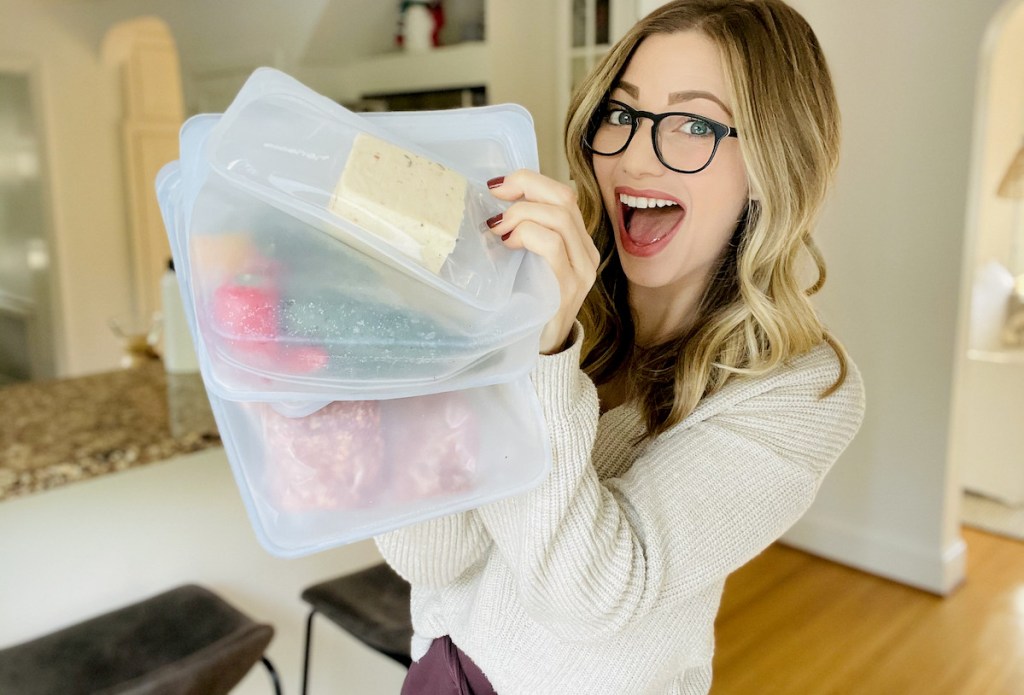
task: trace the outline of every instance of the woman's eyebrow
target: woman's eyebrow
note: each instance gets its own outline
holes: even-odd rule
[[[712,93],[704,90],[686,90],[671,93],[668,98],[668,105],[700,98],[707,99],[717,103],[731,118],[733,114],[722,100]],[[614,87],[620,89],[626,92],[635,99],[639,99],[639,88],[631,83],[624,81],[619,81]]]
[[[732,118],[731,110],[726,106],[724,102],[711,92],[700,90],[686,90],[669,94],[668,102],[670,105],[680,102],[701,98],[710,100],[716,103]]]
[[[615,88],[621,89],[626,92],[635,99],[639,99],[639,89],[634,85],[628,82],[623,81],[619,81],[615,86]]]

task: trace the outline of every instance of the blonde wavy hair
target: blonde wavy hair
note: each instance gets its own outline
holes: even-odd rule
[[[583,217],[602,258],[597,280],[579,314],[585,330],[583,368],[597,384],[606,383],[625,369],[627,394],[638,401],[646,421],[646,437],[653,437],[683,420],[704,397],[718,391],[731,379],[763,375],[824,341],[836,352],[840,366],[839,378],[821,394],[822,399],[839,388],[847,376],[847,357],[843,346],[825,329],[809,299],[823,286],[827,269],[811,234],[837,168],[840,146],[840,116],[830,73],[816,35],[802,16],[780,0],[676,0],[658,8],[635,25],[604,57],[573,95],[566,123],[565,146]],[[584,139],[596,123],[595,118],[639,44],[648,36],[688,30],[700,31],[718,46],[732,98],[740,147],[750,187],[748,204],[699,304],[697,319],[689,330],[657,345],[637,346],[626,280],[616,253],[613,224],[605,210]],[[798,275],[803,251],[810,255],[819,276],[810,287],[802,287]]]

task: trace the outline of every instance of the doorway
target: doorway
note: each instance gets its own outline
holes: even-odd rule
[[[1024,344],[1011,327],[1024,316],[1024,216],[1024,0],[1011,0],[1000,9],[990,23],[981,53],[962,283],[951,428],[951,453],[962,490],[961,521],[966,525],[1024,540],[1024,442],[1019,424],[1024,420]]]
[[[56,352],[53,302],[55,295],[48,218],[46,209],[47,183],[32,81],[33,71],[7,69],[0,66],[0,384],[55,377],[56,371]]]

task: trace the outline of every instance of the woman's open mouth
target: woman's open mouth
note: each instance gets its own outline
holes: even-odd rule
[[[631,255],[647,257],[656,254],[666,246],[680,226],[686,214],[685,207],[677,200],[655,192],[617,188],[616,192],[619,201],[620,239],[624,250]]]

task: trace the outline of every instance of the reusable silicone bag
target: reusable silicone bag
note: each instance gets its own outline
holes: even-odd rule
[[[158,193],[195,339],[205,347],[199,353],[209,388],[225,398],[252,400],[322,400],[396,397],[504,382],[526,372],[536,358],[538,333],[557,306],[557,285],[543,260],[530,254],[521,262],[508,301],[497,310],[485,311],[462,303],[459,299],[337,241],[257,197],[210,174],[203,164],[204,143],[218,120],[214,114],[192,117],[182,129],[181,165],[167,166],[158,180]],[[461,146],[468,168],[484,173],[517,165],[515,152],[530,124],[512,107],[485,107],[444,112],[375,115],[370,117],[401,129],[410,137],[451,149]],[[456,140],[453,129],[438,127],[455,120],[465,137]]]
[[[256,69],[211,132],[205,157],[213,172],[347,244],[475,308],[494,309],[508,301],[524,251],[510,251],[486,231],[486,220],[508,207],[488,193],[485,178],[436,150],[424,148],[395,129],[385,128],[319,94],[284,73],[270,68]],[[446,254],[431,253],[415,235],[436,222],[444,218],[446,232],[458,233],[454,248],[440,267],[432,269],[427,258],[416,258],[417,250],[435,260]],[[406,168],[414,174],[401,181]]]
[[[540,407],[526,371],[536,362],[539,330],[555,308],[558,287],[543,260],[529,253],[521,260],[507,301],[490,312],[465,303],[462,298],[322,233],[288,206],[269,205],[263,197],[212,172],[205,159],[205,142],[219,117],[202,114],[182,128],[182,157],[159,172],[158,195],[203,376],[232,470],[260,542],[272,554],[288,557],[308,554],[445,514],[470,509],[529,489],[541,481],[551,466]],[[311,336],[274,334],[271,341],[248,340],[240,353],[266,351],[267,363],[258,367],[237,358],[230,341],[246,336],[214,331],[210,299],[226,286],[241,296],[270,298],[257,306],[278,312],[270,324],[281,330],[283,311],[317,300],[338,326],[355,326],[359,319],[339,313],[355,301],[381,303],[390,291],[390,308],[405,311],[407,319],[432,320],[463,327],[445,342],[435,331],[403,343],[392,339],[399,321],[368,327],[366,333],[347,332],[325,342],[331,361],[348,349],[349,359],[304,372],[312,363],[295,365],[297,351],[317,346]],[[521,115],[503,106],[445,112],[368,115],[369,119],[460,157],[466,169],[482,176],[513,168]],[[217,234],[193,234],[198,219],[217,219]],[[406,353],[382,358],[385,342]],[[376,358],[376,371],[352,366],[369,364]],[[216,217],[218,206],[234,212]]]
[[[284,416],[270,403],[228,401],[211,394],[211,401],[232,470],[260,542],[272,554],[284,557],[304,555],[355,541],[427,519],[472,508],[528,490],[540,482],[550,469],[550,452],[537,397],[527,376],[507,384],[408,398],[373,401],[337,401],[298,417]]]

